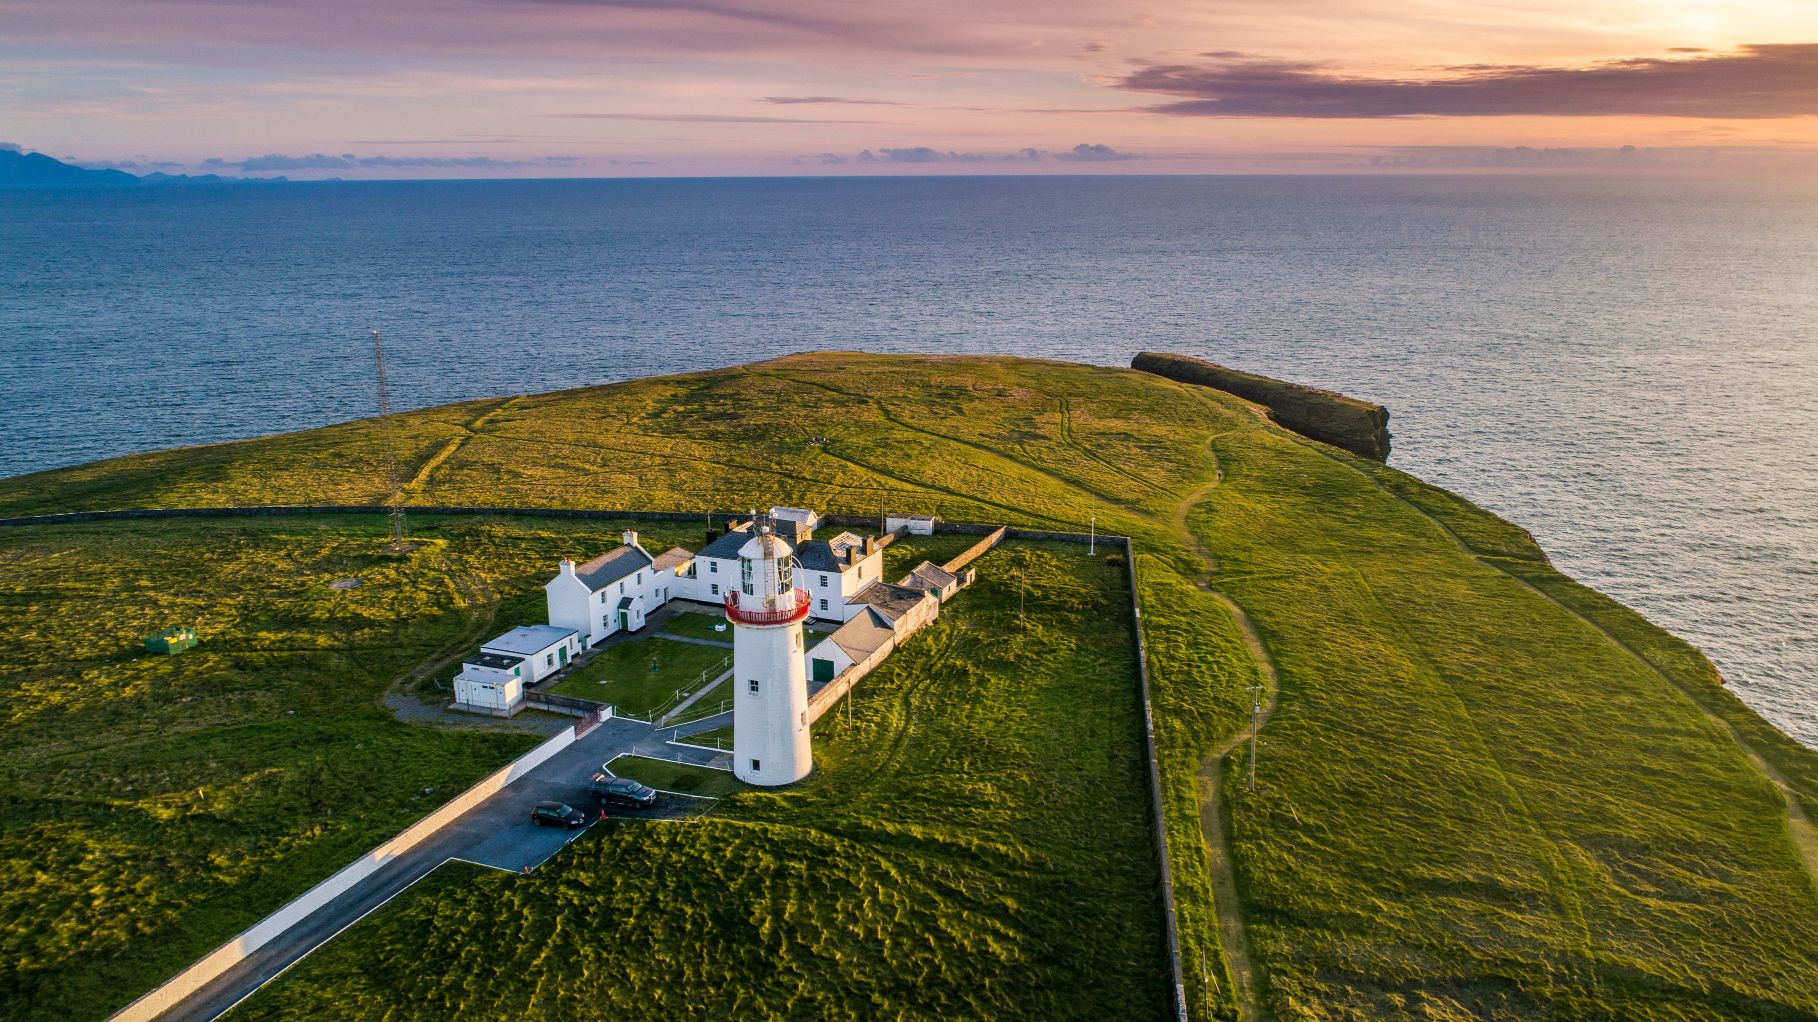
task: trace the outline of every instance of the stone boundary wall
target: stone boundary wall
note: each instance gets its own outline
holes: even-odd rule
[[[982,540],[942,565],[943,570],[956,575],[979,557],[994,548],[1003,540],[1008,527],[1000,527],[988,535]]]
[[[484,794],[495,792],[575,739],[575,731],[565,731],[380,847],[111,1017],[108,1022],[148,1022],[355,882],[379,867],[379,861],[363,865],[385,853],[394,858],[447,823],[441,812],[500,780]],[[1149,679],[1132,543],[1128,537],[1097,535],[1096,540],[1107,545],[1122,545],[1130,588],[1155,833],[1176,1019],[1186,1022],[1187,1010],[1171,868],[1162,811],[1159,765],[1155,744]],[[106,510],[5,518],[0,518],[0,527],[116,520],[278,516],[298,514],[383,514],[395,509],[386,505],[283,505],[271,506]],[[415,514],[639,520],[685,522],[708,520],[708,513],[547,508],[507,508],[464,506],[404,506],[406,512]],[[1006,539],[1090,543],[1092,536],[1070,532],[1021,529],[998,525],[941,521],[936,523],[936,533],[997,537],[992,547]],[[811,700],[811,720],[816,720],[896,645],[895,640],[867,659],[871,666],[847,679],[857,664],[815,694],[825,700]],[[344,884],[268,933],[263,928],[339,881]],[[827,515],[821,520],[834,525],[867,526],[879,520],[867,516]],[[735,519],[736,512],[712,512],[713,518]],[[348,873],[364,867],[366,872],[351,878]],[[433,828],[419,831],[432,820],[437,820]]]
[[[228,971],[232,967],[380,869],[417,846],[475,806],[575,742],[579,725],[563,730],[523,756],[489,776],[271,914],[110,1017],[109,1022],[150,1022]]]
[[[1131,595],[1132,621],[1136,644],[1138,673],[1144,716],[1145,745],[1147,754],[1153,824],[1159,859],[1160,883],[1164,909],[1166,942],[1172,970],[1174,1011],[1177,1022],[1187,1022],[1188,1010],[1184,990],[1184,974],[1166,826],[1164,817],[1159,762],[1155,744],[1154,716],[1152,709],[1146,647],[1142,626],[1142,614],[1136,574],[1136,561],[1131,540],[1127,537],[1121,537]]]

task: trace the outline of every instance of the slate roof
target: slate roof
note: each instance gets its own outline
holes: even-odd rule
[[[811,540],[801,543],[796,549],[795,556],[804,569],[817,572],[842,572],[851,567],[845,560],[847,550],[856,547],[862,549],[864,540],[850,532],[842,532],[826,541]]]
[[[748,531],[748,525],[742,524],[717,538],[702,549],[697,556],[724,559],[736,559],[739,550],[751,537]]]
[[[652,558],[639,547],[624,545],[577,566],[575,570],[577,576],[590,591],[597,591],[652,564]]]
[[[958,580],[956,576],[930,561],[924,561],[911,570],[910,574],[900,581],[897,585],[921,589],[938,589],[943,591],[956,584]]]
[[[617,609],[622,610],[631,608],[633,604],[633,597],[628,595],[622,597],[618,602]]]
[[[686,563],[695,556],[692,552],[680,547],[674,547],[655,557],[651,565],[653,570],[662,570],[676,567]]]
[[[886,620],[892,623],[919,604],[927,595],[924,590],[877,582],[866,586],[853,596],[849,602],[866,604]]]
[[[856,661],[864,659],[888,642],[894,633],[888,621],[874,610],[867,608],[830,634],[828,638]]]
[[[482,652],[500,652],[530,656],[541,652],[576,634],[573,630],[545,624],[518,627],[483,644]]]

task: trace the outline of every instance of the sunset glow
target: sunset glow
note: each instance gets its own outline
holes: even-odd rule
[[[1181,172],[1711,165],[1807,169],[1818,146],[1818,5],[1791,0],[1757,3],[1615,0],[1514,5],[1443,0],[1386,5],[1344,0],[1157,5],[1125,2],[895,3],[729,0],[304,0],[291,4],[197,0],[24,0],[8,5],[0,47],[0,140],[93,165],[299,177],[549,176],[915,172]]]

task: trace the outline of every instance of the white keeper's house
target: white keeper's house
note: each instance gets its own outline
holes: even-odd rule
[[[679,547],[654,556],[643,548],[635,531],[625,531],[622,546],[578,565],[566,558],[560,562],[558,575],[545,585],[548,616],[551,625],[575,630],[582,638],[583,647],[589,647],[618,632],[642,630],[648,615],[674,598],[689,595],[678,581],[678,573],[686,573],[695,556]]]

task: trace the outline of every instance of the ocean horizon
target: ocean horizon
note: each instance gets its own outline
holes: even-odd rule
[[[1818,444],[1818,183],[1649,178],[1248,176],[1244,177],[726,178],[272,184],[0,193],[0,356],[0,477],[140,451],[290,431],[373,414],[368,329],[384,330],[394,409],[550,390],[729,365],[802,350],[1006,354],[1124,366],[1137,350],[1173,351],[1377,401],[1391,408],[1395,466],[1455,491],[1530,530],[1562,570],[1634,607],[1708,652],[1741,698],[1801,742],[1818,743]]]

